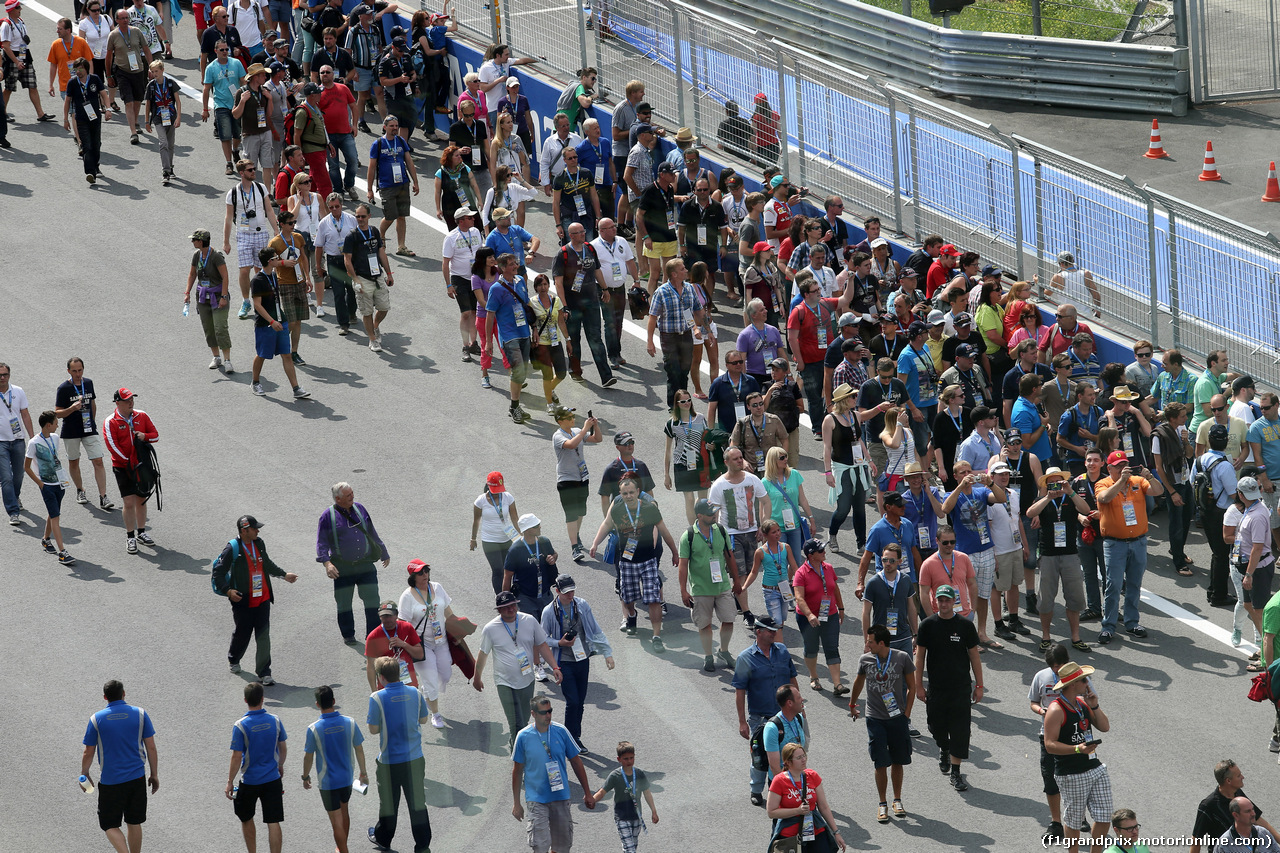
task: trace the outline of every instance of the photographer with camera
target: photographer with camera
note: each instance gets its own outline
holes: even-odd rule
[[[612,649],[590,606],[585,600],[576,597],[574,579],[565,573],[556,578],[553,588],[556,597],[541,611],[541,625],[556,656],[556,663],[563,675],[561,687],[566,704],[564,724],[576,741],[581,752],[586,753],[587,749],[582,740],[581,725],[589,682],[590,656],[603,655],[608,669],[612,670],[615,664]]]
[[[1164,493],[1164,488],[1144,466],[1132,467],[1125,452],[1117,449],[1106,458],[1108,475],[1095,485],[1106,569],[1102,629],[1098,641],[1105,646],[1113,640],[1118,618],[1119,598],[1122,584],[1124,591],[1124,622],[1126,632],[1138,638],[1146,638],[1149,631],[1139,624],[1138,604],[1147,561],[1148,522],[1146,496],[1156,497]]]
[[[1091,651],[1090,646],[1080,638],[1080,614],[1086,603],[1083,568],[1078,555],[1077,540],[1080,516],[1088,516],[1091,510],[1087,502],[1068,486],[1069,473],[1052,466],[1038,479],[1041,495],[1028,509],[1027,518],[1040,518],[1040,559],[1038,569],[1038,608],[1042,631],[1040,650],[1045,652],[1053,645],[1050,630],[1058,587],[1061,582],[1072,647],[1079,651]]]

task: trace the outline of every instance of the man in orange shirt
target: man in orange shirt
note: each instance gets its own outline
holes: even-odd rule
[[[88,43],[83,37],[75,35],[71,20],[65,17],[58,20],[57,25],[58,38],[51,44],[47,59],[50,66],[48,95],[54,95],[55,74],[59,91],[65,99],[66,87],[72,75],[71,65],[77,58],[83,58],[92,65],[93,55]]]
[[[1138,604],[1147,560],[1147,544],[1148,522],[1146,504],[1147,496],[1159,496],[1165,490],[1144,466],[1131,467],[1125,451],[1114,451],[1107,457],[1108,475],[1095,485],[1106,568],[1103,617],[1099,642],[1105,645],[1112,641],[1117,624],[1120,589],[1122,582],[1124,589],[1124,616],[1125,630],[1134,637],[1145,638],[1149,632],[1139,624]]]

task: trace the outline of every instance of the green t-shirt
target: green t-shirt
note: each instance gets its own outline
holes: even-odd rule
[[[607,793],[612,790],[614,794],[614,802],[635,801],[637,805],[640,797],[644,792],[650,790],[650,785],[644,772],[638,768],[633,768],[634,778],[629,777],[624,780],[622,768],[615,768],[606,779],[601,789]],[[634,797],[632,791],[628,790],[628,782],[634,787]]]
[[[732,590],[732,580],[725,555],[728,544],[726,535],[719,524],[712,524],[709,543],[696,525],[686,530],[679,543],[679,557],[689,559],[688,574],[689,585],[693,596],[716,596]],[[713,581],[712,559],[718,560],[721,582]]]
[[[1262,624],[1264,633],[1269,633],[1275,635],[1280,635],[1280,592],[1276,592],[1268,601],[1264,608]]]
[[[1193,415],[1189,428],[1194,435],[1201,423],[1207,419],[1203,412],[1202,404],[1208,404],[1213,396],[1222,393],[1221,382],[1218,378],[1214,377],[1210,370],[1206,370],[1196,382],[1193,394]]]

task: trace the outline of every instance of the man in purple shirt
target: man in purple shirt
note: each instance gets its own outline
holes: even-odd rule
[[[325,567],[328,577],[334,581],[334,595],[337,606],[337,621],[345,643],[356,645],[362,642],[356,637],[352,607],[354,588],[358,588],[366,619],[365,637],[381,624],[378,616],[379,598],[376,560],[380,559],[385,569],[390,563],[388,550],[376,531],[370,516],[362,505],[354,501],[353,487],[344,481],[332,486],[333,504],[321,514],[318,525],[316,547],[317,561]]]

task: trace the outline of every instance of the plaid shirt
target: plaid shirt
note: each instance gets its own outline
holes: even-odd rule
[[[1152,393],[1162,408],[1171,402],[1178,402],[1191,405],[1196,378],[1189,371],[1184,368],[1175,380],[1169,372],[1162,372],[1157,378]]]
[[[650,315],[657,319],[657,330],[664,334],[680,334],[688,330],[689,324],[686,319],[685,311],[693,312],[697,303],[693,285],[686,282],[679,294],[669,281],[663,283],[655,292],[651,300]]]
[[[832,389],[838,388],[842,384],[847,384],[854,389],[860,389],[869,379],[866,369],[861,360],[851,362],[847,359],[843,359],[839,365],[834,369],[832,380]]]

